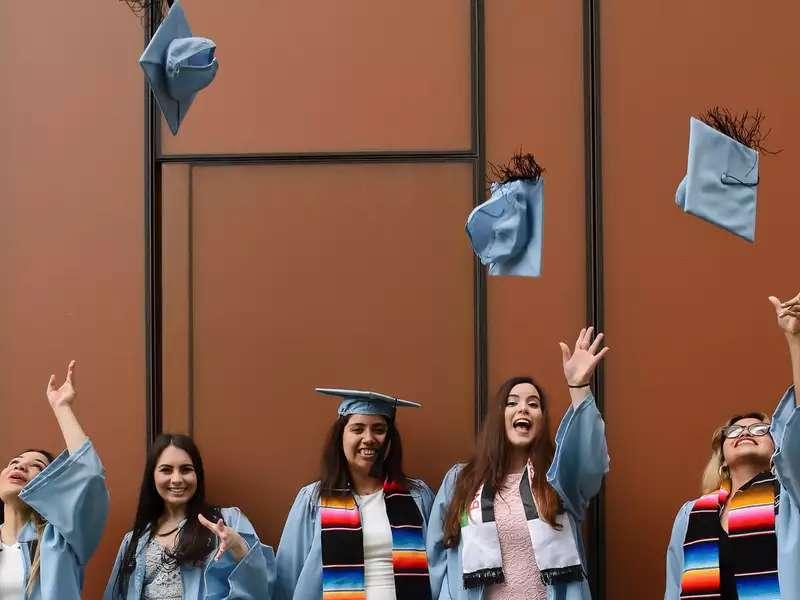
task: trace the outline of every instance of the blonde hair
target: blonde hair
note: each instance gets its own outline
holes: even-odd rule
[[[31,596],[36,583],[38,582],[40,569],[41,557],[41,542],[46,521],[36,512],[32,510],[30,519],[35,528],[37,541],[35,547],[34,555],[31,560],[31,566],[26,587],[26,596]]]
[[[723,433],[725,429],[740,420],[746,418],[754,418],[766,423],[770,423],[770,419],[765,413],[759,412],[752,412],[733,416],[724,424],[716,429],[712,437],[711,447],[712,451],[711,456],[703,471],[701,482],[701,492],[703,495],[711,493],[720,489],[724,482],[730,482],[730,474],[727,465],[724,465],[724,458],[722,448],[725,439]]]

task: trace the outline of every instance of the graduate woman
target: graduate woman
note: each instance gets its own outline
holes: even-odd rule
[[[447,472],[434,502],[427,539],[428,554],[434,598],[438,600],[588,600],[590,596],[581,539],[581,525],[589,500],[598,493],[609,463],[603,422],[588,385],[596,366],[609,349],[600,347],[603,333],[593,340],[591,328],[581,330],[572,352],[561,342],[565,386],[572,400],[553,441],[549,428],[549,404],[541,387],[528,377],[516,377],[503,382],[488,412],[473,455],[466,465],[456,465]]]
[[[67,450],[55,458],[45,450],[24,450],[14,457],[0,473],[0,497],[3,513],[0,528],[0,600],[79,600],[84,570],[101,537],[108,513],[108,498],[102,465],[91,443],[82,429],[72,409],[76,394],[74,383],[75,360],[68,365],[66,380],[58,389],[54,386],[55,376],[51,375],[46,394],[65,441]]]
[[[177,434],[162,434],[155,441],[148,454],[141,487],[137,511],[132,530],[125,535],[104,595],[105,600],[269,600],[271,584],[274,577],[274,556],[271,548],[262,545],[252,525],[238,508],[219,508],[206,501],[203,463],[198,448],[190,437]]]
[[[667,555],[666,600],[685,598],[720,598],[724,600],[786,600],[800,598],[800,450],[800,414],[797,408],[796,390],[800,383],[800,294],[793,299],[782,304],[774,296],[769,298],[776,311],[778,325],[786,340],[791,361],[793,383],[783,395],[771,420],[760,411],[731,416],[712,436],[711,457],[702,478],[702,496],[683,505],[675,520]]]
[[[352,390],[318,389],[319,392],[341,397],[337,420],[332,425],[323,453],[321,480],[301,488],[292,506],[278,547],[276,597],[280,600],[424,600],[432,598],[424,542],[433,493],[423,481],[408,478],[403,472],[401,439],[396,423],[396,407],[420,405],[377,393]]]

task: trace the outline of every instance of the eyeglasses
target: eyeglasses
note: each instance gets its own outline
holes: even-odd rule
[[[770,425],[766,423],[754,423],[747,426],[739,425],[732,425],[725,428],[722,431],[723,436],[728,439],[734,439],[739,437],[746,431],[753,436],[759,437],[767,434],[770,429]]]

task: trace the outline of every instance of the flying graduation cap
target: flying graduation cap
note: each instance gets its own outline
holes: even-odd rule
[[[354,414],[373,415],[380,415],[392,420],[394,419],[397,407],[422,407],[419,403],[401,399],[380,393],[369,391],[333,388],[315,388],[316,392],[341,398],[337,413],[341,416],[346,416]]]
[[[531,154],[515,154],[508,165],[498,167],[492,165],[494,181],[491,185],[491,197],[471,211],[467,219],[466,228],[473,250],[483,265],[487,265],[489,275],[539,276],[541,271],[543,228],[543,190],[542,169]]]
[[[173,134],[177,134],[178,130],[198,91],[208,86],[214,78],[218,69],[218,62],[214,55],[216,46],[212,40],[206,38],[193,36],[182,7],[179,0],[175,0],[141,57],[139,62],[146,76],[160,108]]]
[[[755,237],[757,190],[759,182],[759,150],[764,150],[761,145],[768,134],[762,135],[759,128],[763,115],[759,112],[736,116],[726,109],[715,107],[706,113],[702,119],[690,118],[689,146],[687,171],[676,192],[676,204],[686,212],[694,215],[753,243]]]

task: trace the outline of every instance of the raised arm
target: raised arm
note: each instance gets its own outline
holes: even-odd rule
[[[73,411],[72,407],[76,394],[74,383],[74,370],[77,362],[73,359],[68,366],[65,382],[58,388],[55,387],[56,376],[51,374],[47,387],[46,394],[64,438],[68,452],[72,454],[78,450],[88,438],[79,423]]]
[[[770,296],[769,299],[776,311],[778,324],[784,335],[788,345],[792,369],[792,378],[795,390],[800,389],[800,293],[792,299],[782,303],[775,296]],[[797,403],[797,394],[795,394]]]
[[[593,327],[581,329],[572,353],[564,342],[560,343],[565,376],[572,402],[558,428],[555,439],[556,451],[547,474],[547,480],[558,493],[566,509],[579,521],[583,519],[586,507],[593,496],[599,492],[603,478],[608,470],[609,462],[604,423],[592,396],[589,382],[598,363],[610,348],[599,348],[604,334],[599,334],[592,343]]]
[[[75,361],[70,361],[65,382],[57,390],[54,384],[55,376],[51,375],[47,388],[47,396],[63,434],[67,449],[26,485],[20,493],[20,499],[40,514],[47,522],[40,544],[53,544],[61,548],[65,543],[75,554],[80,564],[85,565],[98,545],[104,528],[108,511],[109,497],[106,487],[103,466],[95,450],[80,426],[72,410],[72,406],[76,393],[73,385]]]
[[[776,445],[776,451],[773,457],[773,462],[777,478],[797,505],[800,501],[800,414],[798,410],[797,391],[800,384],[800,294],[791,300],[781,303],[773,296],[769,298],[775,309],[778,325],[787,341],[792,369],[793,387],[789,388],[782,398],[773,416],[771,427],[771,432]]]

